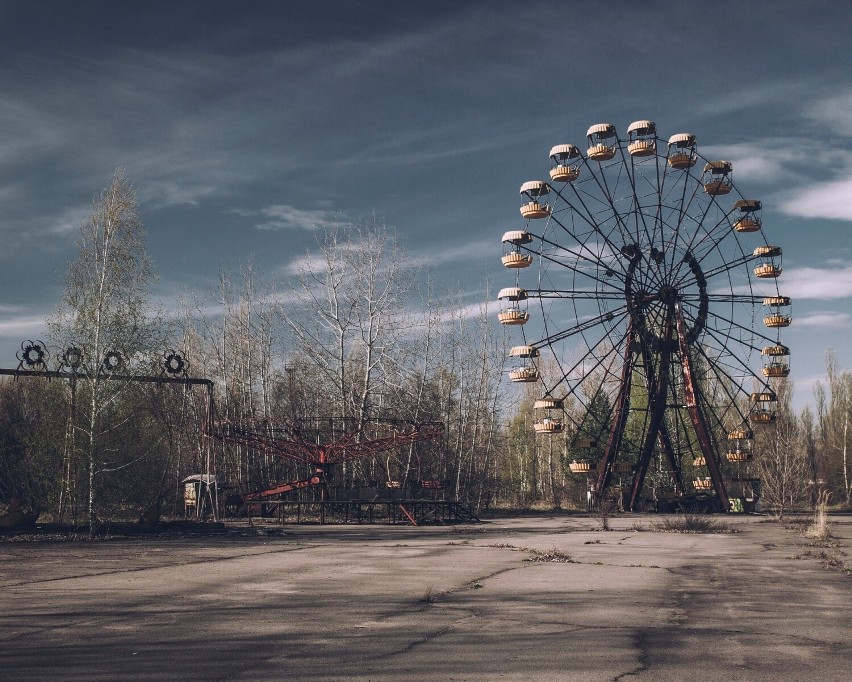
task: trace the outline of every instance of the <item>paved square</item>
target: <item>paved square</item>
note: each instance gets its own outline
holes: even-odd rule
[[[845,559],[852,536],[852,517],[833,518],[834,547],[811,546],[800,534],[759,517],[723,518],[740,533],[693,535],[634,530],[636,524],[650,529],[655,517],[620,516],[605,533],[595,518],[541,515],[457,527],[301,526],[251,528],[237,525],[221,537],[143,538],[93,542],[0,543],[0,671],[9,680],[340,680],[412,682],[435,680],[848,680],[852,669],[852,576],[822,564],[834,558]],[[535,554],[552,550],[571,561],[531,561]]]

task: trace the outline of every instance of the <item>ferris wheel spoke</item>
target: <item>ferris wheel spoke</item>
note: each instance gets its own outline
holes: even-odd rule
[[[622,161],[622,166],[627,170],[625,174],[630,185],[632,200],[634,208],[632,212],[635,219],[635,243],[639,243],[654,244],[653,235],[649,232],[645,214],[637,189],[636,176],[633,156],[629,162],[625,156],[624,148],[622,146],[620,150]],[[657,190],[654,194],[658,197],[659,191]],[[654,164],[656,169],[658,164]],[[644,233],[644,239],[641,237]]]
[[[711,293],[706,296],[710,302],[727,303],[733,303],[751,306],[762,303],[764,297],[755,295],[741,294],[715,294]]]
[[[549,290],[537,289],[535,290],[527,290],[528,296],[532,298],[554,298],[558,299],[571,298],[594,300],[617,300],[622,301],[624,297],[617,292],[605,292],[582,290]]]
[[[605,415],[597,414],[593,415],[600,420],[599,429],[605,429],[612,417],[615,408],[615,404],[610,394],[612,389],[607,390],[607,384],[618,380],[619,376],[612,368],[621,357],[624,343],[628,342],[629,334],[625,334],[620,343],[614,344],[600,356],[595,356],[595,362],[590,367],[586,362],[589,356],[593,356],[599,346],[603,345],[607,337],[602,337],[595,346],[574,365],[569,371],[571,376],[583,365],[583,378],[571,384],[566,382],[569,386],[568,395],[576,399],[578,403],[590,408],[602,398],[607,399],[607,407]],[[587,378],[594,375],[599,369],[602,371],[593,392],[589,395]],[[574,422],[578,429],[578,433],[584,429],[586,420],[592,413],[592,409],[587,409],[579,423]]]
[[[691,251],[696,254],[699,262],[704,262],[713,252],[723,255],[722,244],[727,240],[733,240],[737,245],[743,258],[747,255],[740,247],[739,242],[736,237],[736,233],[731,226],[730,214],[726,214],[720,222],[710,230],[705,233],[700,239],[693,241],[690,245]]]
[[[619,234],[623,243],[629,243],[630,232],[629,227],[625,223],[622,215],[615,206],[613,197],[610,190],[606,172],[601,168],[599,173],[595,173],[588,161],[588,159],[584,159],[584,163],[587,170],[592,176],[604,199],[603,204],[610,213],[618,229]]]
[[[587,350],[574,365],[565,370],[557,358],[560,377],[549,387],[545,387],[548,395],[556,394],[560,386],[564,387],[565,398],[575,398],[578,404],[584,405],[586,401],[585,389],[588,384],[588,377],[593,376],[600,370],[600,380],[596,392],[602,390],[608,381],[612,381],[615,375],[612,370],[612,364],[617,356],[618,346],[608,348],[604,347],[602,353],[598,350],[605,345],[607,337],[603,336],[594,344],[590,344]],[[568,416],[575,426],[580,426],[582,422],[577,422],[569,412]],[[577,377],[579,368],[582,368],[581,376]]]
[[[555,190],[557,196],[565,202],[567,207],[575,214],[579,216],[591,229],[603,239],[605,243],[611,250],[613,254],[619,253],[620,247],[604,231],[600,221],[595,218],[595,214],[589,209],[584,200],[579,188],[572,183],[570,186],[578,205],[574,203],[569,199],[559,190]],[[619,237],[623,240],[624,234],[619,228]],[[620,224],[617,221],[616,226],[620,228]],[[565,229],[564,225],[558,223]],[[551,219],[555,219],[552,215]]]
[[[726,273],[736,268],[747,264],[755,260],[755,256],[750,253],[749,254],[745,254],[735,259],[719,265],[713,268],[708,270],[704,273],[705,277],[709,279],[718,275]],[[699,264],[702,259],[698,259]]]
[[[569,329],[560,331],[541,340],[533,344],[537,349],[566,339],[598,326],[604,322],[612,322],[617,318],[622,319],[626,318],[628,314],[627,306],[625,305],[617,309],[591,318]]]
[[[739,421],[743,421],[745,418],[739,408],[738,400],[749,397],[749,391],[743,388],[739,382],[732,381],[730,376],[724,373],[720,373],[716,364],[700,345],[696,347],[697,352],[702,356],[707,366],[714,375],[715,379],[715,387],[723,391],[727,399],[725,403],[723,414],[727,414],[731,406],[735,409],[740,418]],[[737,389],[737,393],[732,393],[730,389],[732,385]]]
[[[604,272],[610,272],[614,275],[617,274],[615,270],[606,265],[606,261],[584,242],[576,242],[581,247],[579,251],[571,251],[571,258],[562,259],[543,252],[539,254],[541,258],[558,266],[564,267],[576,273],[586,276],[603,284],[607,284],[605,280],[597,276],[597,272],[602,268],[605,268]],[[555,242],[544,237],[538,237],[541,243],[549,245],[556,249],[563,249],[564,247]],[[596,272],[594,275],[589,272],[578,265],[572,263],[572,259],[576,261],[581,261],[591,267],[595,268]]]
[[[676,214],[677,220],[671,228],[672,242],[666,245],[666,249],[670,254],[669,269],[674,272],[679,266],[677,259],[678,254],[689,249],[681,245],[681,236],[685,231],[685,218],[690,218],[690,222],[695,222],[696,226],[701,225],[710,207],[705,206],[699,218],[695,219],[691,217],[690,213],[693,203],[698,199],[700,183],[693,182],[692,191],[689,195],[690,199],[686,200],[688,185],[687,179],[694,180],[693,176],[684,170],[683,189],[680,206],[673,209]]]
[[[709,212],[713,206],[713,200],[705,206],[705,210],[699,223],[703,228],[703,230],[696,230],[685,247],[686,251],[703,253],[705,251],[710,251],[718,246],[720,242],[733,233],[729,217],[731,212],[727,212],[713,224],[709,223],[708,218]],[[703,258],[699,258],[699,263],[702,259]]]
[[[735,327],[743,333],[770,343],[775,343],[775,339],[765,334],[730,317],[725,316],[720,313],[710,311],[709,315],[714,318],[727,324],[732,328]],[[740,341],[752,351],[761,351],[760,347],[754,345],[750,342]],[[718,333],[714,328],[710,328],[709,333]]]

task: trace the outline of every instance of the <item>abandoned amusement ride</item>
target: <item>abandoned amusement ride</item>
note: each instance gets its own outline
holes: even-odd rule
[[[569,471],[587,479],[590,500],[615,500],[629,510],[676,505],[718,511],[749,511],[759,500],[759,480],[750,473],[755,431],[776,420],[777,383],[789,374],[789,349],[781,343],[779,332],[791,323],[789,298],[778,293],[782,249],[768,240],[761,221],[761,201],[742,195],[733,182],[733,164],[703,157],[693,133],[680,133],[661,139],[652,120],[631,122],[624,140],[611,123],[590,126],[586,152],[572,144],[558,144],[551,149],[549,179],[525,181],[520,187],[522,227],[504,233],[503,265],[516,273],[515,285],[500,290],[500,323],[520,328],[524,343],[511,348],[510,381],[536,385],[534,432],[553,439],[562,438],[574,456]]]

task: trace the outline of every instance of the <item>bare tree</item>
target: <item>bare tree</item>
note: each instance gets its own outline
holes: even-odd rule
[[[416,270],[406,257],[391,230],[376,221],[365,227],[334,226],[324,232],[318,241],[318,253],[309,253],[295,274],[290,288],[296,303],[282,308],[282,316],[297,342],[297,354],[311,363],[321,374],[331,389],[325,405],[331,416],[350,418],[361,424],[382,404],[384,396],[399,379],[392,377],[410,322],[406,313],[409,295],[414,287]]]
[[[81,225],[78,257],[68,266],[63,297],[55,315],[48,323],[52,338],[63,349],[77,349],[83,359],[75,368],[83,399],[79,408],[79,419],[74,428],[81,432],[88,477],[88,516],[90,529],[94,529],[96,496],[95,478],[97,474],[126,466],[126,452],[120,452],[114,444],[107,445],[111,434],[124,419],[106,417],[115,407],[118,396],[129,388],[127,382],[107,380],[111,374],[130,374],[145,364],[144,351],[160,346],[162,338],[161,317],[153,312],[148,297],[152,278],[150,263],[145,247],[145,231],[140,219],[136,192],[121,169],[117,169],[111,181],[94,200],[89,218]]]
[[[792,409],[792,382],[786,379],[777,382],[776,390],[778,400],[776,421],[759,429],[756,436],[755,470],[761,481],[761,503],[771,509],[781,518],[791,508],[808,502],[808,494],[811,477],[808,457],[800,423]]]
[[[852,475],[850,475],[849,430],[850,412],[852,412],[852,374],[848,371],[839,371],[836,355],[830,348],[826,353],[826,371],[828,382],[827,388],[820,383],[816,388],[817,409],[821,450],[821,468],[827,487],[842,492],[841,498],[846,500],[847,505],[852,506]]]

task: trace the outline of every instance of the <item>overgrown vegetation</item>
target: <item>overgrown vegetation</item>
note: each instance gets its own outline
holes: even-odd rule
[[[555,548],[542,551],[533,549],[529,558],[525,559],[525,561],[537,562],[560,563],[576,563],[571,557]]]
[[[696,534],[723,533],[733,533],[737,531],[731,524],[708,515],[686,514],[679,516],[664,516],[652,523],[653,530],[664,532]]]
[[[207,395],[200,389],[104,380],[103,364],[111,350],[120,351],[126,373],[161,374],[164,351],[172,347],[190,362],[189,374],[214,380],[215,419],[269,436],[279,424],[307,416],[358,422],[369,415],[445,423],[444,437],[342,465],[334,472],[333,486],[440,483],[446,493],[477,511],[504,507],[542,510],[585,506],[590,476],[570,473],[568,462],[600,458],[612,416],[612,372],[592,369],[583,386],[591,411],[581,416],[579,401],[565,401],[565,433],[544,438],[532,434],[538,385],[525,384],[508,391],[504,373],[508,344],[502,329],[483,308],[465,308],[457,292],[434,290],[389,228],[376,221],[360,226],[336,226],[319,233],[317,246],[296,265],[287,281],[269,281],[249,263],[234,271],[222,268],[214,291],[187,296],[180,311],[172,311],[168,326],[149,295],[151,272],[133,188],[119,172],[96,199],[80,234],[79,254],[70,264],[63,298],[50,322],[56,362],[71,347],[83,353],[73,381],[28,378],[0,381],[0,500],[16,497],[51,517],[83,524],[111,518],[136,519],[143,510],[161,504],[164,514],[181,515],[182,480],[186,475],[211,472],[237,492],[250,492],[272,482],[304,478],[306,466],[278,457],[267,449],[216,443],[205,436],[208,414]],[[814,508],[820,490],[830,491],[840,504],[848,507],[852,493],[852,463],[848,462],[849,414],[852,403],[852,373],[839,371],[833,354],[827,355],[828,383],[817,388],[815,413],[807,408],[797,415],[791,406],[792,384],[779,381],[777,420],[755,429],[753,462],[725,466],[743,479],[760,478],[762,507],[782,517],[792,509]],[[649,468],[645,490],[663,491],[672,482],[662,458],[656,458]],[[594,511],[603,530],[608,530],[616,499],[607,497]],[[632,414],[626,425],[625,447],[638,448],[639,416]],[[682,455],[686,481],[693,474],[693,451]],[[556,371],[540,360],[541,373]],[[715,438],[725,446],[722,424]],[[627,474],[620,472],[622,495]]]
[[[831,495],[830,491],[822,490],[818,497],[813,523],[808,528],[806,532],[806,536],[812,539],[824,541],[829,539],[831,535],[829,527],[828,510],[828,506]]]

